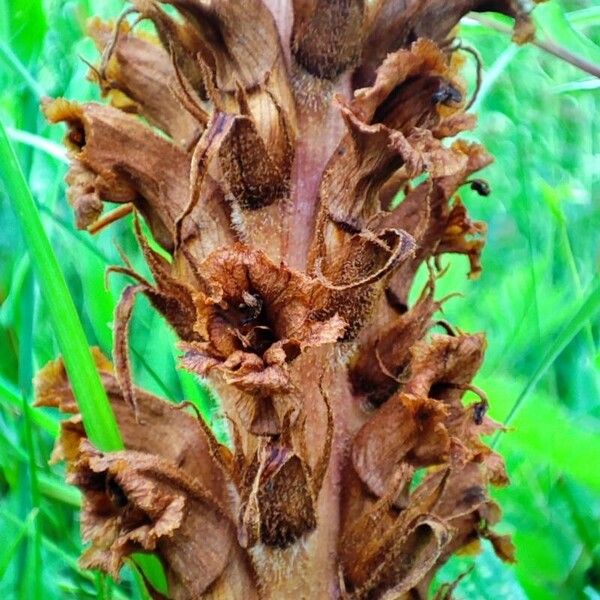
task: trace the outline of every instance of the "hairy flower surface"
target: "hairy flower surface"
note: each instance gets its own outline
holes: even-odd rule
[[[96,361],[127,447],[121,452],[103,453],[89,443],[61,360],[46,365],[37,378],[38,403],[69,413],[53,458],[68,461],[68,479],[83,491],[82,535],[90,544],[81,561],[85,567],[102,569],[116,577],[128,556],[137,551],[157,553],[166,570],[171,599],[331,598],[366,599],[425,598],[436,571],[457,551],[474,551],[485,537],[503,560],[514,561],[511,540],[492,531],[501,511],[488,495],[489,486],[509,483],[502,459],[480,440],[501,427],[486,416],[487,397],[471,384],[484,358],[485,336],[462,332],[440,316],[446,298],[436,298],[436,281],[445,274],[440,257],[451,252],[468,258],[470,278],[479,275],[486,225],[471,219],[457,192],[466,183],[488,196],[486,181],[471,178],[492,160],[481,146],[453,137],[476,126],[460,71],[464,58],[452,34],[456,24],[467,11],[499,11],[516,18],[515,39],[525,41],[532,32],[526,11],[517,0],[377,0],[136,0],[115,24],[92,20],[88,29],[102,56],[90,73],[108,102],[79,104],[64,99],[44,100],[44,111],[50,122],[65,122],[71,161],[68,196],[79,227],[95,232],[133,210],[135,233],[153,280],[136,273],[128,262],[110,268],[131,278],[115,313],[114,366],[96,351]],[[208,380],[218,392],[232,443],[220,444],[202,418],[137,388],[132,381],[128,349],[128,332],[137,294],[144,294],[179,336],[180,366]],[[429,279],[413,303],[409,296],[420,268],[429,269]],[[141,218],[170,259],[157,252],[142,233]],[[470,390],[481,399],[468,405],[462,398]],[[154,34],[136,26],[150,20]],[[105,213],[105,202],[122,205]]]

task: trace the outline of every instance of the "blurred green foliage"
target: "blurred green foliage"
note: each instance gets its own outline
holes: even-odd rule
[[[439,295],[461,290],[465,296],[445,304],[445,318],[462,329],[487,332],[489,344],[485,365],[476,383],[490,395],[492,415],[501,421],[514,412],[510,431],[495,441],[507,461],[513,485],[494,493],[506,512],[501,529],[514,535],[519,563],[513,567],[501,564],[486,545],[472,573],[456,588],[459,599],[599,599],[600,595],[600,387],[599,319],[600,137],[598,80],[532,46],[516,47],[504,36],[466,17],[460,29],[461,39],[482,53],[484,82],[474,108],[480,115],[479,127],[470,137],[481,141],[497,159],[484,173],[494,193],[483,199],[465,187],[462,195],[473,216],[487,221],[490,231],[480,280],[466,280],[467,265],[462,258],[443,259],[452,266],[438,288]],[[0,187],[0,520],[0,597],[7,599],[54,598],[143,598],[136,571],[125,569],[119,586],[94,573],[80,571],[75,561],[81,550],[77,520],[78,492],[63,483],[63,465],[48,465],[57,425],[57,414],[31,409],[33,373],[59,353],[47,311],[32,275],[32,266],[13,213]],[[86,79],[88,68],[80,58],[93,62],[98,57],[83,32],[87,16],[115,17],[123,8],[122,0],[0,0],[0,118],[7,128],[61,264],[89,342],[111,354],[113,309],[125,281],[116,275],[104,286],[105,267],[120,262],[115,239],[140,270],[145,271],[127,219],[93,238],[74,229],[63,181],[66,166],[59,127],[48,127],[39,111],[40,96],[65,96],[82,100],[97,99],[97,91]],[[137,383],[173,400],[191,399],[207,414],[215,405],[208,391],[189,375],[176,370],[174,336],[144,301],[140,300],[132,333],[132,353]],[[600,8],[592,1],[553,1],[536,9],[539,33],[592,63],[599,64]],[[438,582],[451,581],[473,563],[473,556],[454,559],[441,572]],[[474,81],[474,65],[468,57],[470,76]]]

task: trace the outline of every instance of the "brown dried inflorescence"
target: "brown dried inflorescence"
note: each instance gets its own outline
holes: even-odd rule
[[[480,440],[500,427],[486,416],[487,398],[471,383],[484,359],[485,337],[461,332],[440,317],[446,298],[436,298],[436,281],[444,275],[440,257],[450,252],[466,256],[471,278],[479,275],[485,225],[470,219],[457,191],[492,160],[480,145],[449,139],[475,126],[459,71],[463,61],[451,34],[458,20],[470,10],[497,10],[516,18],[516,38],[524,40],[532,30],[520,1],[275,0],[134,0],[126,15],[137,14],[134,24],[90,22],[90,33],[103,55],[90,74],[109,103],[79,104],[62,99],[45,101],[44,110],[50,122],[66,122],[71,164],[67,179],[78,226],[95,232],[132,210],[136,237],[154,280],[141,276],[128,263],[110,268],[131,278],[115,314],[114,366],[98,353],[94,354],[126,444],[123,452],[102,452],[89,443],[61,361],[51,363],[37,376],[38,403],[68,412],[54,458],[68,461],[69,480],[83,490],[82,532],[89,545],[82,564],[117,575],[126,558],[136,551],[157,553],[165,566],[172,599],[425,598],[433,576],[451,555],[488,538],[501,558],[513,561],[511,540],[491,531],[501,512],[488,495],[488,486],[508,483],[502,459]],[[182,367],[208,379],[218,393],[231,438],[230,445],[220,444],[202,418],[134,387],[128,352],[128,332],[137,294],[144,294],[178,334]],[[428,268],[428,280],[415,301],[409,300],[419,268]],[[155,250],[142,233],[141,217],[171,260]],[[141,20],[153,23],[154,35],[134,28]],[[486,182],[475,180],[474,189],[489,194]],[[462,397],[472,391],[481,397],[468,405]],[[122,205],[105,215],[105,202]]]

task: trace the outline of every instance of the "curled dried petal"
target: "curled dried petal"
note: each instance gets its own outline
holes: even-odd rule
[[[449,434],[443,425],[447,412],[442,403],[401,393],[389,399],[373,416],[355,436],[352,447],[352,461],[355,469],[363,481],[375,495],[383,497],[400,465],[404,462],[417,467],[439,464],[446,460],[450,442]]]
[[[135,551],[157,551],[165,564],[172,598],[183,598],[201,594],[220,576],[228,563],[232,539],[231,527],[217,500],[195,480],[191,479],[173,465],[155,456],[129,451],[104,454],[97,452],[89,443],[83,442],[78,460],[71,465],[69,481],[82,489],[84,496],[81,521],[84,540],[93,543],[82,557],[82,565],[87,568],[99,568],[117,577],[125,558]]]
[[[199,133],[200,125],[187,111],[183,110],[172,89],[175,78],[175,72],[168,52],[152,39],[132,34],[128,27],[122,26],[117,35],[112,55],[105,72],[107,92],[113,104],[129,112],[134,111],[143,116],[166,133],[178,144],[186,148]],[[105,52],[113,42],[114,34],[110,25],[94,18],[88,26],[88,31],[100,50]],[[119,90],[120,96],[116,95],[113,90]],[[125,106],[123,101],[129,101]]]

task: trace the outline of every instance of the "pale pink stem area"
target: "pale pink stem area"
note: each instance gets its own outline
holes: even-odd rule
[[[293,9],[291,0],[262,0],[273,16],[278,30],[282,48],[288,68],[289,69],[291,62],[291,55],[290,44],[293,21]]]
[[[297,114],[298,120],[298,138],[291,178],[292,192],[287,227],[286,259],[290,267],[304,271],[313,236],[316,216],[319,204],[319,188],[323,173],[331,156],[338,145],[344,133],[344,124],[339,110],[334,100],[336,94],[350,97],[350,74],[348,73],[336,85],[327,107],[321,110],[299,105]]]

